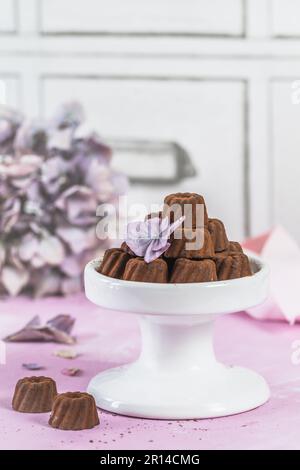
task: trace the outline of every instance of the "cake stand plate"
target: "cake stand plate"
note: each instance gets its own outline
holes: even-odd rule
[[[267,401],[270,395],[269,388],[263,377],[252,371],[241,367],[227,366],[217,361],[213,348],[213,323],[220,314],[237,312],[258,304],[266,298],[268,289],[268,268],[258,257],[250,256],[254,276],[239,279],[207,283],[181,284],[165,284],[145,283],[117,280],[99,274],[96,270],[100,260],[91,261],[85,268],[85,289],[87,298],[96,304],[106,308],[137,314],[140,322],[142,338],[142,349],[139,358],[131,364],[110,369],[100,373],[92,379],[88,386],[88,390],[95,398],[97,405],[101,408],[115,413],[145,418],[172,419],[210,418],[234,414],[249,410],[259,406]]]

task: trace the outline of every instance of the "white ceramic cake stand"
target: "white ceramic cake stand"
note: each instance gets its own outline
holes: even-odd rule
[[[115,413],[139,417],[169,419],[210,418],[234,414],[252,409],[261,405],[267,401],[270,394],[268,386],[263,377],[255,372],[242,367],[235,367],[218,362],[213,351],[213,324],[218,315],[240,311],[260,303],[266,298],[268,287],[268,268],[258,257],[250,256],[254,276],[239,279],[206,283],[170,284],[145,283],[117,280],[99,274],[96,270],[100,260],[91,261],[85,268],[85,291],[88,299],[101,307],[138,314],[142,336],[142,349],[139,357],[135,362],[101,372],[90,381],[87,391],[94,396],[98,407]],[[230,347],[238,348],[239,339],[237,335]],[[252,353],[259,354],[259,350]]]

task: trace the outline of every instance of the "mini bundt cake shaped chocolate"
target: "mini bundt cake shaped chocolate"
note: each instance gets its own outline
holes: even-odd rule
[[[135,257],[136,256],[134,252],[130,249],[126,242],[124,241],[121,245],[121,250],[125,252],[126,253],[127,253],[131,256]]]
[[[228,249],[223,251],[217,252],[215,253],[214,258],[214,259],[216,263],[221,261],[225,259],[226,257],[230,255],[243,254],[243,250],[241,246],[238,242],[233,241],[229,241]]]
[[[77,430],[90,429],[99,424],[99,419],[95,401],[93,396],[84,392],[67,392],[58,395],[54,401],[50,418],[49,423],[52,427],[64,430]]]
[[[159,258],[147,264],[142,258],[135,258],[128,261],[123,275],[123,280],[141,282],[166,283],[168,282],[168,268],[167,263],[163,259]]]
[[[183,258],[180,258],[175,261],[170,281],[172,283],[186,283],[205,282],[216,281],[217,279],[216,266],[213,260],[207,259],[197,261]]]
[[[226,256],[222,258],[221,257],[215,260],[216,261],[217,271],[218,280],[227,280],[250,276],[252,275],[250,264],[247,255],[240,253],[234,253],[234,254]]]
[[[231,255],[231,253],[243,253],[243,250],[241,246],[238,242],[234,241],[230,241],[229,244],[228,249],[228,251]]]
[[[120,279],[122,276],[127,262],[130,258],[130,255],[124,251],[120,249],[114,248],[106,250],[102,261],[98,269],[98,272],[109,277],[116,278]]]
[[[170,221],[172,222],[178,219],[183,215],[186,217],[183,223],[184,227],[192,228],[203,227],[203,226],[207,227],[208,221],[208,217],[204,198],[202,196],[195,193],[175,193],[169,195],[165,197],[164,201],[163,212],[163,217],[169,217]],[[199,210],[199,205],[203,206],[203,214]],[[201,217],[199,216],[204,215]]]
[[[165,258],[180,258],[197,259],[212,258],[215,254],[212,239],[208,229],[204,228],[192,229],[187,228],[183,229],[178,228],[170,240],[171,244],[164,254]]]
[[[57,394],[56,383],[52,378],[41,376],[33,376],[31,377],[25,377],[19,380],[16,385],[12,403],[12,408],[17,411],[28,413],[42,413],[51,411],[53,402]]]
[[[215,252],[221,252],[228,249],[229,247],[229,243],[224,225],[222,221],[218,219],[209,219],[208,222],[208,229],[211,235],[212,240],[214,245],[214,248]]]

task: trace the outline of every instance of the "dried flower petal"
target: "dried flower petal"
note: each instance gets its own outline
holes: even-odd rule
[[[55,194],[59,191],[65,186],[68,181],[68,173],[70,173],[72,163],[63,159],[59,155],[47,160],[42,164],[41,171],[41,181],[43,184],[46,191],[51,195]]]
[[[89,166],[86,170],[86,181],[89,187],[97,194],[100,201],[103,202],[109,201],[111,197],[115,190],[114,185],[111,179],[111,172],[108,166],[100,162],[94,157],[90,162]]]
[[[76,185],[69,188],[61,194],[61,195],[57,200],[55,206],[66,214],[68,222],[75,225],[86,225],[93,224],[96,219],[97,199],[95,193],[90,189],[88,187]]]
[[[59,130],[55,130],[51,137],[50,138],[48,144],[49,149],[51,149],[60,150],[64,152],[68,152],[71,151],[72,145],[72,136],[73,132],[71,128],[66,128]]]
[[[15,296],[20,293],[22,289],[27,283],[29,279],[29,272],[23,270],[19,270],[12,266],[5,265],[2,270],[1,276],[1,280],[3,285],[7,291],[11,296]]]
[[[28,233],[23,237],[21,245],[19,249],[19,255],[22,261],[30,261],[33,266],[37,268],[48,264],[51,266],[59,265],[63,262],[65,254],[64,246],[61,241],[57,238],[53,236],[47,235],[39,239],[32,234]]]
[[[31,233],[27,233],[22,239],[22,243],[20,244],[19,251],[20,260],[28,262],[35,254],[38,250],[38,244],[39,246],[38,239]]]
[[[94,227],[88,230],[84,230],[79,228],[70,226],[69,227],[65,226],[67,227],[62,227],[57,229],[57,235],[64,241],[68,244],[73,254],[79,254],[88,249],[95,247],[96,240],[96,235]]]
[[[61,241],[57,238],[53,236],[48,236],[43,238],[40,243],[38,252],[41,258],[43,258],[47,264],[52,265],[60,265],[64,259],[65,253],[64,247]]]
[[[0,271],[5,262],[6,253],[5,250],[3,243],[0,242]]]
[[[21,210],[21,202],[19,198],[10,198],[4,202],[2,210],[3,210],[3,214],[0,225],[1,232],[5,232],[8,233],[16,224],[19,218]]]
[[[62,349],[60,350],[56,350],[54,353],[55,356],[66,359],[74,359],[78,357],[79,355],[79,353],[74,350],[70,349]]]
[[[60,288],[62,279],[62,275],[58,272],[48,267],[44,267],[42,271],[42,276],[40,270],[38,270],[33,277],[33,283],[35,288],[34,293],[35,297],[41,297],[45,296],[54,295],[60,292]],[[30,263],[34,266],[32,262]]]
[[[25,326],[25,328],[29,329],[30,328],[35,328],[39,327],[41,323],[40,318],[38,315],[34,316]]]
[[[75,101],[71,101],[64,104],[58,108],[52,120],[52,127],[61,129],[67,127],[75,127],[79,125],[84,119],[84,112],[81,104]]]
[[[1,143],[4,142],[12,136],[14,131],[13,125],[9,121],[0,118],[0,141]]]
[[[22,367],[28,370],[33,370],[31,371],[38,370],[45,369],[43,368],[45,367],[36,363],[24,363],[23,362]]]
[[[82,273],[82,264],[80,258],[77,256],[68,256],[62,262],[60,267],[64,274],[71,277],[77,277],[81,275]],[[0,248],[0,258],[1,256],[1,246]],[[0,264],[1,266],[1,261]]]
[[[75,140],[85,141],[90,138],[94,133],[94,131],[90,124],[86,122],[84,122],[79,125],[76,128],[73,135]]]
[[[81,369],[77,368],[65,368],[61,370],[61,372],[62,374],[68,376],[77,376],[81,374]]]
[[[75,322],[75,318],[68,314],[61,314],[56,316],[48,321],[47,320],[47,325],[54,329],[60,330],[60,331],[65,333],[70,334],[73,328]]]
[[[21,114],[17,111],[9,108],[4,105],[0,105],[0,153],[5,153],[13,151],[13,141],[16,131],[18,127],[21,123],[23,118]]]
[[[82,282],[81,276],[76,276],[78,277],[72,277],[63,279],[61,288],[64,295],[69,295],[74,294],[80,291]]]
[[[5,341],[18,342],[56,342],[60,343],[73,344],[76,340],[70,335],[75,321],[76,320],[69,315],[59,315],[48,321],[45,325],[41,325],[40,318],[36,316],[20,330],[4,339]]]
[[[17,160],[13,160],[8,158],[1,162],[0,163],[0,172],[1,176],[5,176],[11,178],[23,178],[28,176],[32,177],[34,172],[40,168],[42,161],[41,157],[32,154],[24,155]]]
[[[46,151],[47,141],[47,134],[46,127],[40,120],[36,120],[26,119],[18,129],[16,135],[14,143],[14,147],[17,153],[20,154],[35,153],[39,155],[44,155]]]
[[[114,188],[115,196],[122,195],[126,194],[128,192],[129,188],[129,184],[128,179],[123,173],[119,172],[112,172],[112,173],[111,177]]]

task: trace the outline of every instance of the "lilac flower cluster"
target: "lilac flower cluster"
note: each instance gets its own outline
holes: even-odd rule
[[[21,114],[6,108],[0,108],[0,294],[16,295],[23,292],[35,296],[73,293],[81,289],[82,285],[81,279],[82,269],[87,260],[93,257],[101,244],[95,235],[96,209],[99,204],[107,202],[114,203],[120,194],[124,194],[127,189],[127,180],[124,175],[114,172],[110,166],[111,150],[100,139],[96,133],[89,130],[84,122],[84,114],[81,105],[74,101],[63,105],[50,120],[45,122],[25,119]]]

